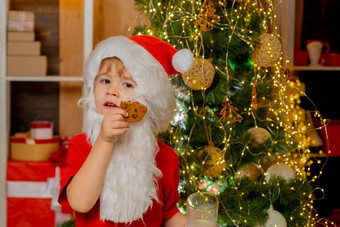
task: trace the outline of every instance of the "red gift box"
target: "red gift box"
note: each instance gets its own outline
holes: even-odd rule
[[[340,156],[340,139],[339,141],[340,135],[340,120],[338,119],[332,119],[327,122],[325,127],[322,125],[319,120],[315,119],[314,118],[313,122],[316,128],[321,128],[321,133],[324,144],[323,147],[324,153],[329,155],[330,156]]]
[[[56,226],[57,223],[61,223],[69,220],[74,217],[72,209],[69,207],[61,207],[57,201],[59,189],[60,175],[66,171],[66,167],[55,166],[52,162],[23,162],[9,160],[7,164],[7,226],[31,226],[37,227],[41,226],[48,227]]]

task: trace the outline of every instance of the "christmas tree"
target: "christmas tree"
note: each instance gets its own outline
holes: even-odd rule
[[[217,195],[220,201],[218,220],[219,226],[275,226],[313,226],[316,220],[313,210],[313,188],[309,179],[316,179],[308,176],[309,139],[306,135],[307,128],[303,120],[303,112],[299,106],[299,97],[303,92],[299,90],[299,81],[290,81],[288,72],[284,67],[280,36],[275,25],[276,19],[273,3],[269,0],[265,1],[253,0],[206,0],[202,1],[186,0],[136,0],[139,9],[149,17],[150,23],[144,27],[135,28],[135,33],[153,35],[171,43],[176,49],[189,48],[194,54],[194,65],[189,72],[171,78],[177,101],[176,115],[171,124],[171,130],[160,138],[174,148],[180,158],[181,177],[179,190],[181,198],[179,206],[185,213],[186,198],[192,193],[199,191],[206,191]]]

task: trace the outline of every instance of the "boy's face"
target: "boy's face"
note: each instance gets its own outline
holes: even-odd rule
[[[137,85],[133,78],[128,72],[121,61],[116,58],[109,58],[102,61],[98,74],[94,82],[94,94],[96,106],[96,110],[98,114],[105,115],[110,109],[119,107],[122,100],[123,101],[128,101],[134,94],[134,90]]]

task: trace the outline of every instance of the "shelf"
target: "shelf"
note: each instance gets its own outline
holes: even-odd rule
[[[6,79],[7,81],[11,81],[16,82],[14,81],[21,82],[83,82],[83,77],[77,76],[43,76],[39,77],[21,76],[7,76]]]
[[[313,153],[309,153],[309,157],[312,158],[325,158],[330,157],[326,154]]]
[[[294,71],[340,71],[340,67],[338,66],[294,66]]]

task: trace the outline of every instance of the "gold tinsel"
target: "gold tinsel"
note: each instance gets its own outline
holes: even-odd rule
[[[214,66],[207,60],[203,58],[195,58],[194,61],[192,68],[188,71],[183,74],[182,76],[185,83],[189,87],[194,90],[206,89],[206,88],[210,87],[211,84],[213,80],[215,72]]]
[[[275,35],[266,33],[267,34],[262,34],[259,38],[259,43],[255,51],[253,58],[254,63],[260,66],[267,67],[273,66],[279,59],[280,58],[281,50],[281,43],[280,41]]]
[[[256,111],[258,107],[257,94],[257,88],[256,90],[257,86],[257,82],[255,78],[254,79],[252,93],[252,105],[254,110]]]

